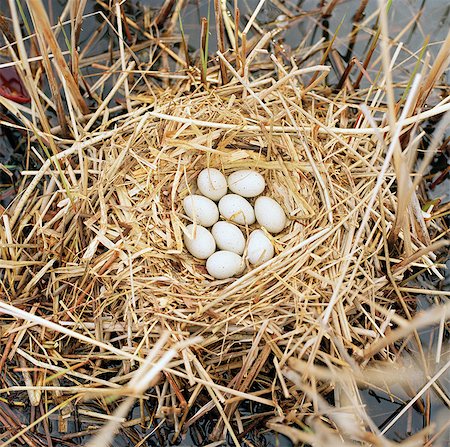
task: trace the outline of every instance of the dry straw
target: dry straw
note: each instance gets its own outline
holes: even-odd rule
[[[445,244],[446,228],[443,219],[428,221],[415,208],[418,181],[398,184],[398,170],[409,169],[408,159],[418,146],[417,127],[426,119],[450,110],[448,98],[423,113],[416,106],[424,91],[417,76],[399,114],[384,108],[385,91],[391,88],[387,79],[382,78],[363,108],[354,100],[348,102],[320,86],[305,89],[302,76],[315,72],[321,81],[329,72],[328,66],[284,67],[262,47],[255,46],[238,70],[219,52],[220,71],[229,73],[228,84],[205,90],[187,77],[173,87],[127,97],[126,113],[114,116],[110,103],[115,93],[133,88],[125,70],[112,91],[89,118],[76,118],[84,103],[73,91],[73,79],[62,71],[68,102],[73,103],[72,138],[53,136],[26,118],[36,110],[18,110],[7,99],[0,99],[32,131],[31,144],[51,141],[58,151],[36,170],[26,170],[16,200],[3,212],[0,230],[1,276],[0,335],[5,347],[0,365],[20,366],[18,375],[3,375],[2,396],[26,389],[31,405],[46,405],[34,425],[57,412],[61,431],[74,411],[99,425],[106,420],[108,425],[90,445],[107,445],[116,429],[141,424],[145,427],[165,419],[174,424],[174,440],[202,417],[213,413],[217,419],[210,441],[220,441],[228,434],[233,445],[239,445],[252,419],[282,433],[298,442],[326,444],[359,441],[368,445],[390,445],[364,411],[358,385],[388,390],[395,383],[409,389],[426,384],[447,397],[436,377],[411,372],[399,359],[394,343],[417,335],[417,330],[436,323],[444,327],[450,311],[448,304],[418,315],[411,296],[424,290],[407,287],[405,280],[413,266],[442,277],[436,255]],[[267,193],[281,204],[290,220],[287,229],[272,238],[277,256],[256,269],[247,268],[242,277],[219,281],[208,276],[204,261],[195,260],[183,247],[183,233],[188,221],[181,207],[183,197],[195,190],[196,177],[204,167],[216,167],[226,174],[245,167],[258,170],[266,177]],[[30,426],[10,431],[4,445],[28,439]],[[404,212],[395,247],[389,246],[388,236],[398,221],[398,209]],[[260,405],[253,415],[244,417],[238,409],[243,400]],[[140,403],[141,417],[125,421],[136,397]],[[121,67],[133,70],[125,47],[120,47]],[[255,60],[266,68],[261,78],[250,69]],[[404,445],[420,445],[432,427]],[[9,412],[1,407],[0,420],[5,425]],[[335,409],[323,398],[334,392]],[[219,64],[209,76],[217,76]],[[63,63],[59,54],[56,69]]]

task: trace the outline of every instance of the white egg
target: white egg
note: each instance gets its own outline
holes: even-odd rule
[[[211,232],[214,238],[219,249],[233,252],[241,256],[245,247],[245,238],[241,230],[237,226],[227,222],[219,221],[212,228]]]
[[[218,221],[219,217],[219,212],[216,204],[211,200],[203,196],[197,195],[188,195],[183,201],[183,207],[187,216],[189,217],[198,224],[208,228]]]
[[[197,184],[198,188],[203,195],[215,201],[220,200],[227,192],[227,181],[225,177],[219,170],[212,168],[208,168],[201,171],[197,179]]]
[[[255,221],[255,214],[252,206],[247,200],[240,196],[235,194],[228,194],[223,197],[219,202],[219,210],[222,215],[227,219],[232,221],[238,224],[245,225],[252,225]]]
[[[247,257],[250,263],[256,266],[262,264],[267,261],[274,257],[274,248],[270,240],[264,233],[262,230],[255,230],[250,234],[248,242],[247,253]]]
[[[243,263],[241,256],[235,253],[228,251],[217,251],[209,257],[206,263],[206,269],[210,275],[217,279],[223,279],[230,278],[241,272]]]
[[[286,216],[281,206],[273,199],[269,197],[261,196],[256,200],[255,205],[255,213],[256,219],[260,225],[264,227],[268,232],[273,233],[278,233],[282,231],[286,225]]]
[[[197,258],[202,259],[207,259],[214,253],[216,248],[216,244],[214,239],[212,235],[207,229],[202,226],[198,225],[191,224],[186,227],[186,232],[184,235],[184,242],[187,249],[191,254]]]
[[[241,170],[230,174],[227,180],[229,189],[234,193],[244,197],[253,197],[257,196],[262,193],[265,187],[265,180],[261,174],[253,170]]]

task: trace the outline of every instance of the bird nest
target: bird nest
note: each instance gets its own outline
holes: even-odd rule
[[[9,346],[8,354],[20,357],[20,366],[38,367],[33,379],[28,375],[27,389],[36,403],[43,392],[55,405],[62,394],[133,396],[156,403],[154,417],[173,420],[176,436],[212,410],[218,419],[212,438],[219,439],[227,429],[235,442],[242,423],[239,411],[243,402],[255,402],[263,418],[277,416],[270,427],[282,432],[288,429],[278,422],[289,416],[290,424],[317,410],[317,397],[333,394],[332,378],[320,374],[319,365],[342,371],[349,366],[363,368],[374,359],[390,359],[388,331],[406,321],[414,306],[398,299],[393,290],[403,291],[402,274],[413,265],[436,270],[426,222],[414,203],[417,198],[414,191],[407,221],[396,234],[397,258],[387,256],[388,234],[395,230],[398,201],[394,170],[385,160],[396,132],[388,126],[374,127],[385,110],[380,103],[373,103],[373,116],[363,115],[358,107],[321,89],[303,88],[296,73],[276,79],[268,78],[249,83],[236,81],[208,92],[186,88],[162,90],[157,98],[142,96],[131,99],[130,113],[116,117],[104,113],[102,124],[70,144],[62,140],[59,153],[46,160],[38,171],[26,171],[18,197],[3,215],[1,259],[4,270],[2,286],[10,304],[3,303],[2,311],[20,319],[3,319],[3,333],[21,333],[22,345]],[[204,260],[195,259],[184,247],[183,235],[189,220],[183,213],[182,199],[195,190],[198,172],[209,166],[228,174],[239,169],[255,169],[265,177],[267,195],[279,201],[289,219],[285,230],[273,236],[274,258],[231,279],[216,280],[207,274]],[[126,383],[148,355],[161,362],[166,348],[153,355],[152,348],[162,339],[180,353],[161,364],[162,375],[152,374],[151,393]],[[400,125],[405,134],[418,119],[414,116]],[[78,403],[100,413],[101,404]]]

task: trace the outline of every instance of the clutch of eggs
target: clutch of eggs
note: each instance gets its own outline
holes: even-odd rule
[[[287,219],[282,207],[271,197],[261,195],[266,187],[264,177],[255,170],[240,170],[232,173],[226,178],[218,169],[208,168],[201,171],[197,179],[198,194],[191,194],[182,201],[185,213],[193,223],[185,228],[184,241],[187,250],[197,259],[206,259],[206,269],[211,276],[217,279],[225,279],[241,274],[245,268],[245,259],[250,265],[258,266],[274,257],[274,249],[269,233],[277,234],[285,228]],[[256,223],[260,227],[251,231],[247,228]],[[244,233],[251,232],[247,241]],[[255,198],[254,207],[250,201]],[[245,227],[243,232],[239,226]]]

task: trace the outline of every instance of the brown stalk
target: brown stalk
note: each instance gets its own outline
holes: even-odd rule
[[[357,10],[354,15],[353,20],[355,23],[359,23],[363,17],[364,12],[368,4],[369,0],[361,0],[360,4]]]
[[[242,62],[240,58],[239,45],[239,33],[240,15],[240,11],[238,7],[237,6],[237,1],[235,1],[235,9],[234,16],[235,24],[234,22],[235,40],[235,49],[234,47],[236,58],[236,62],[240,65],[236,65],[238,69],[242,68],[243,66]]]
[[[61,127],[61,132],[63,136],[68,137],[70,134],[69,129],[66,118],[64,108],[62,103],[62,99],[61,90],[57,83],[48,54],[47,46],[42,40],[42,35],[37,34],[37,38],[41,54],[43,58],[42,61],[47,78],[50,89],[51,90],[52,98],[55,103],[56,111],[59,123]]]
[[[187,403],[178,385],[174,379],[168,372],[164,371],[163,372],[165,376],[168,380],[180,403],[180,407],[182,411],[183,410],[187,407]]]
[[[242,74],[246,73],[245,72],[245,68],[247,64],[247,49],[248,51],[247,44],[247,37],[246,33],[242,33],[241,37],[240,58],[241,65],[242,69]]]
[[[337,5],[338,5],[341,0],[331,0],[329,4],[326,7],[322,14],[322,17],[327,18],[325,17],[329,17],[332,15],[333,11]]]
[[[48,447],[53,447],[53,444],[49,426],[48,419],[44,417],[43,422],[44,430]],[[43,416],[45,415],[44,405],[42,401],[42,399],[39,404],[39,407],[40,415]]]
[[[75,83],[78,84],[79,61],[79,57],[78,48],[79,41],[83,19],[83,14],[87,1],[88,0],[80,0],[72,3],[71,14],[71,22],[72,26],[71,41],[72,73]]]
[[[159,27],[163,26],[170,14],[175,4],[175,0],[165,0],[165,1],[159,11],[153,22],[153,25]]]
[[[220,0],[214,0],[215,20],[216,24],[216,28],[217,44],[219,50],[223,55],[225,52],[225,34],[223,18],[220,2]],[[228,83],[228,78],[226,65],[221,58],[219,61],[220,66],[222,86]]]
[[[191,62],[189,52],[188,45],[186,39],[186,35],[185,37],[184,32],[181,37],[181,42],[182,50],[184,54],[185,62],[185,67],[189,67],[191,66]]]
[[[129,44],[131,44],[133,40],[129,25],[127,20],[126,19],[126,15],[123,6],[121,3],[120,8],[123,25],[125,32],[126,37]]]
[[[360,30],[359,24],[362,19],[369,0],[362,0],[358,8],[353,17],[353,25],[349,40],[348,46],[348,50],[346,55],[345,60],[349,60],[353,52],[354,47]]]
[[[336,87],[339,91],[345,84],[346,87],[349,92],[354,92],[353,87],[349,78],[350,73],[355,64],[356,58],[352,58],[348,63],[344,70],[342,62],[339,56],[335,57],[335,53],[333,50],[332,54],[336,64],[340,67],[340,78]]]
[[[379,39],[381,31],[381,28],[379,27],[375,35],[372,39],[371,45],[367,53],[363,63],[362,68],[358,76],[353,85],[354,90],[358,89],[364,73],[366,71],[372,57],[376,48],[377,48],[377,43]]]
[[[4,348],[1,359],[0,360],[0,372],[4,372],[3,368],[5,364],[7,358],[13,343],[16,335],[15,334],[11,334],[8,338],[8,339]]]

